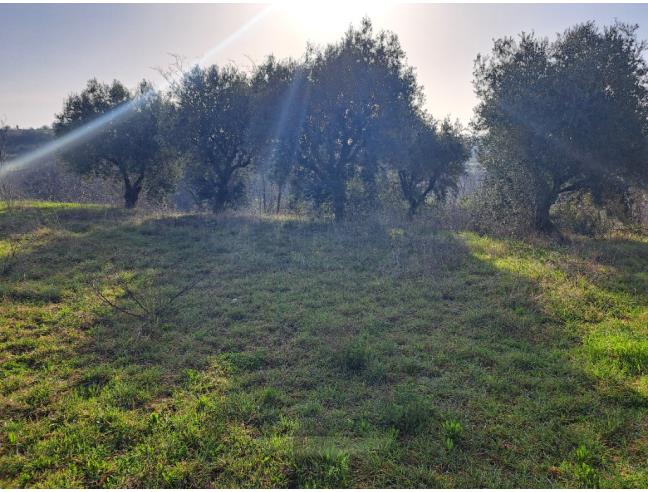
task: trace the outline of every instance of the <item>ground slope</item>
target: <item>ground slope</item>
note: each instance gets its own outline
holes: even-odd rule
[[[646,237],[575,240],[570,245],[529,244],[459,233],[433,231],[420,224],[400,226],[377,223],[341,226],[288,219],[186,215],[153,216],[97,207],[25,202],[0,214],[0,486],[81,487],[365,486],[498,487],[623,486],[648,487],[648,244]]]

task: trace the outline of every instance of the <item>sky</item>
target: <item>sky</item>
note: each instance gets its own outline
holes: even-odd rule
[[[0,4],[0,119],[10,125],[24,127],[50,125],[68,95],[81,90],[88,79],[95,77],[102,81],[120,80],[132,88],[144,77],[159,85],[163,80],[156,69],[170,66],[176,53],[190,62],[204,57],[203,63],[236,63],[248,69],[270,54],[280,57],[299,57],[308,42],[321,45],[338,40],[351,23],[358,25],[363,15],[368,15],[376,27],[393,31],[397,34],[425,92],[427,109],[437,118],[449,116],[467,125],[476,102],[472,85],[473,63],[477,53],[489,53],[494,39],[524,31],[550,37],[576,23],[593,20],[602,25],[620,21],[639,24],[641,39],[648,39],[648,5],[635,4],[403,4],[346,1],[314,3],[298,2],[278,4],[269,9],[267,5],[255,4]]]

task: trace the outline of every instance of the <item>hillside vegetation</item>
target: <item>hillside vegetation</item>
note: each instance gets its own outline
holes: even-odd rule
[[[266,486],[335,487],[546,487],[565,486],[648,487],[648,237],[619,236],[596,240],[576,237],[561,245],[544,240],[518,242],[461,232],[436,231],[423,220],[399,224],[383,220],[334,224],[283,216],[149,214],[88,205],[25,202],[0,210],[0,487],[261,487]]]

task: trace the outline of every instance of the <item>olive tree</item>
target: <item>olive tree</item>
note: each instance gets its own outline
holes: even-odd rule
[[[136,90],[130,91],[121,83],[115,80],[110,85],[91,79],[84,90],[67,98],[61,113],[57,114],[53,127],[56,137],[62,137],[78,129],[72,142],[62,152],[62,157],[72,170],[84,176],[96,176],[123,182],[125,208],[134,208],[142,192],[156,200],[172,190],[178,175],[179,161],[178,156],[168,143],[169,138],[166,132],[168,105],[163,95],[154,91],[150,83],[143,81]],[[104,119],[97,125],[98,118]]]
[[[177,137],[192,162],[188,168],[188,175],[197,201],[208,204],[213,211],[218,212],[235,205],[243,198],[244,186],[242,171],[252,163],[255,153],[254,143],[250,137],[250,126],[252,111],[250,81],[248,75],[233,66],[221,67],[214,65],[206,68],[196,66],[186,74],[175,90],[176,108],[175,126]]]
[[[399,125],[401,116],[419,105],[423,98],[412,68],[406,65],[405,55],[395,34],[384,32],[374,33],[370,20],[364,19],[359,29],[350,28],[342,40],[321,50],[311,49],[306,57],[309,89],[305,114],[299,138],[300,146],[296,171],[303,194],[317,205],[329,204],[337,221],[345,218],[349,184],[354,179],[366,185],[367,192],[371,193],[372,183],[380,164],[388,156],[390,149],[400,146]]]
[[[481,137],[479,159],[489,172],[489,179],[501,187],[525,191],[509,198],[528,210],[530,221],[537,230],[550,231],[553,227],[550,217],[550,208],[562,194],[585,190],[600,201],[608,194],[622,190],[634,183],[645,183],[648,176],[647,156],[648,72],[643,56],[646,46],[637,39],[637,27],[619,23],[601,30],[594,23],[590,22],[570,28],[552,42],[524,33],[518,39],[506,38],[496,40],[490,57],[477,57],[474,82],[479,101],[476,111],[476,127]]]
[[[275,214],[280,211],[284,189],[293,175],[298,155],[300,138],[306,111],[309,88],[306,71],[303,65],[293,60],[278,60],[271,55],[261,64],[255,68],[251,82],[254,113],[251,123],[251,138],[256,142],[258,170],[265,184],[266,179],[276,186],[276,202],[274,208]]]
[[[440,123],[428,118],[418,118],[401,156],[395,162],[402,193],[408,204],[408,217],[413,217],[421,205],[432,195],[439,201],[444,199],[448,191],[456,189],[458,180],[465,171],[465,164],[469,156],[469,151],[466,139],[461,133],[459,125],[454,125],[447,119]]]

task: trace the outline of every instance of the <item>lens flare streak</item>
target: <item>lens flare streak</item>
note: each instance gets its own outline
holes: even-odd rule
[[[117,123],[125,118],[144,101],[151,95],[168,88],[170,81],[166,81],[157,89],[153,89],[137,98],[124,104],[57,139],[35,150],[24,155],[8,161],[0,167],[0,179],[12,172],[24,169],[40,162],[44,159],[56,153],[87,141],[95,137],[110,123]],[[219,52],[237,40],[247,31],[270,13],[276,7],[271,4],[252,17],[238,29],[221,41],[193,63],[190,66],[202,65]],[[186,71],[178,75],[182,77]]]

